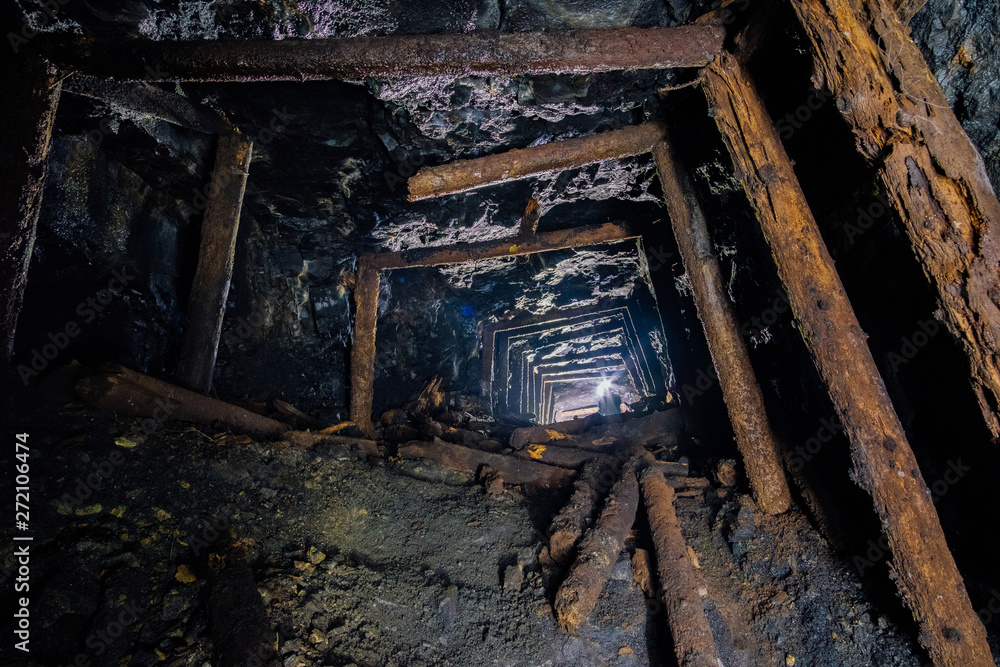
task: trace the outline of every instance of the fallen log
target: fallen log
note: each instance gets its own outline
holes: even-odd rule
[[[264,603],[259,592],[250,567],[238,550],[233,550],[212,560],[218,569],[209,575],[210,591],[208,605],[209,621],[212,629],[213,649],[213,663],[225,667],[247,667],[252,664],[264,667],[280,667],[282,663],[275,649],[275,629],[271,626]]]
[[[551,559],[562,566],[571,562],[577,543],[582,535],[591,525],[600,500],[606,490],[610,489],[618,477],[617,472],[609,465],[600,461],[590,461],[584,465],[574,482],[572,493],[568,501],[554,517],[550,526],[549,551]]]
[[[651,466],[641,471],[639,478],[646,511],[651,529],[656,558],[659,587],[658,593],[664,605],[679,667],[717,667],[720,663],[717,650],[698,590],[696,575],[674,509],[674,493],[659,471]]]
[[[231,280],[241,211],[252,152],[252,142],[239,132],[234,131],[219,137],[209,199],[202,224],[199,258],[186,315],[186,324],[177,376],[180,383],[196,391],[207,393],[211,388],[218,348]]]
[[[44,61],[23,58],[14,71],[5,76],[4,99],[12,101],[0,108],[0,120],[4,129],[0,139],[0,170],[3,174],[0,184],[0,363],[6,369],[13,355],[14,337],[26,287],[29,264],[34,246],[43,190],[48,171],[48,154],[61,90],[56,69]],[[20,366],[21,379],[26,383],[37,374],[26,366]]]
[[[706,219],[684,168],[678,161],[669,143],[665,140],[656,145],[653,153],[678,248],[691,288],[696,310],[704,331],[736,438],[755,499],[766,514],[777,514],[786,511],[791,503],[791,497],[781,462],[780,448],[767,416],[763,398],[740,329],[740,325],[729,299],[718,261],[715,255]]]
[[[683,428],[683,418],[680,409],[671,409],[629,419],[624,421],[591,428],[583,432],[578,432],[576,425],[569,429],[561,428],[561,424],[515,429],[510,440],[511,448],[518,450],[529,444],[543,445],[553,443],[563,447],[571,447],[605,453],[612,453],[619,450],[652,445],[671,444],[675,442]]]
[[[433,443],[413,443],[399,448],[399,455],[405,459],[426,459],[458,471],[476,475],[482,465],[490,465],[507,483],[516,485],[529,484],[545,487],[559,487],[570,484],[575,474],[574,470],[482,451],[438,441]]]
[[[571,633],[575,632],[591,613],[604,586],[608,580],[634,521],[639,500],[639,488],[633,468],[630,464],[623,475],[614,485],[594,526],[588,530],[577,546],[577,557],[556,595],[554,607],[558,624]]]
[[[814,86],[832,91],[837,109],[851,128],[859,151],[873,166],[891,204],[898,212],[924,274],[936,291],[938,309],[945,327],[966,353],[971,365],[972,385],[985,421],[996,439],[1000,439],[1000,271],[1000,206],[982,158],[960,124],[934,75],[911,38],[906,19],[889,0],[793,0],[792,4],[814,48]],[[921,2],[901,2],[898,7],[909,15]]]
[[[266,82],[343,79],[354,80],[376,77],[446,76],[450,77],[564,73],[584,74],[588,73],[705,66],[722,47],[724,29],[716,26],[684,26],[667,28],[635,28],[587,29],[565,32],[504,33],[496,31],[478,31],[461,34],[410,35],[318,39],[170,41],[134,40],[119,42],[83,40],[54,52],[65,56],[63,64],[70,70],[83,70],[96,76],[138,80],[147,78],[153,67],[161,79],[171,81]]]
[[[744,65],[731,54],[724,54],[703,71],[705,93],[745,191],[754,208],[788,297],[799,331],[822,378],[851,443],[855,481],[871,494],[893,557],[896,584],[922,630],[920,636],[936,664],[949,667],[993,665],[983,625],[975,613],[945,538],[933,501],[852,308],[779,136]]]
[[[587,462],[596,460],[612,465],[616,463],[620,466],[624,464],[631,455],[629,452],[631,448],[620,447],[611,454],[573,447],[565,447],[550,443],[546,445],[535,444],[529,445],[524,449],[513,452],[515,457],[573,469],[581,469]],[[684,476],[688,474],[688,465],[680,462],[656,461],[657,466],[665,475]]]
[[[278,440],[290,429],[286,424],[257,414],[231,404],[150,377],[115,364],[111,364],[103,368],[99,373],[81,380],[75,384],[76,391],[83,399],[100,408],[120,414],[152,418],[143,423],[143,429],[156,428],[158,424],[168,420],[189,421],[200,423],[222,422],[237,431],[258,438],[269,440]]]
[[[552,172],[579,168],[602,161],[630,157],[650,152],[655,144],[663,138],[665,129],[661,123],[648,123],[597,134],[588,137],[563,140],[474,159],[465,160],[423,169],[408,179],[410,202],[469,191],[478,188]]]
[[[376,442],[372,440],[325,434],[321,432],[314,433],[309,431],[287,431],[282,438],[282,442],[287,444],[288,446],[309,449],[318,445],[333,445],[342,447],[349,450],[359,451],[370,457],[377,457],[381,455]]]

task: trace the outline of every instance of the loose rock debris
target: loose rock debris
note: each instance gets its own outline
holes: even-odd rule
[[[324,431],[290,431],[271,444],[169,420],[153,433],[143,433],[141,418],[118,418],[72,403],[49,416],[43,461],[51,487],[39,491],[53,500],[41,510],[36,566],[41,585],[37,635],[45,664],[70,664],[81,653],[97,664],[154,665],[225,665],[227,613],[254,617],[254,645],[265,662],[272,649],[284,665],[672,665],[667,606],[637,479],[634,445],[590,460],[578,472],[516,457],[509,443],[526,436],[481,416],[453,410],[395,415],[399,429],[472,432],[502,445],[495,453],[433,439],[393,441],[383,432],[373,440],[360,439],[352,424]],[[741,488],[722,498],[704,478],[672,475],[663,479],[685,496],[673,500],[686,551],[695,554],[697,595],[724,665],[782,664],[790,654],[801,664],[920,665],[915,648],[896,627],[894,613],[874,610],[863,598],[858,581],[797,511],[776,518],[762,514]],[[85,644],[107,615],[102,609],[120,607],[121,590],[141,609],[128,635],[98,657]],[[502,469],[482,462],[498,460],[517,470],[525,464],[563,470],[543,480],[514,482]],[[125,453],[106,478],[85,489],[76,482],[114,452]],[[457,469],[416,454],[434,449],[467,450]],[[617,513],[613,544],[599,540],[610,507]],[[615,426],[641,430],[643,423],[663,423],[664,415],[655,413]],[[599,571],[580,587],[574,571],[600,559]],[[588,598],[563,610],[559,603],[574,586]],[[679,428],[661,436],[675,443],[684,439]],[[619,511],[623,485],[629,489],[626,511]],[[123,437],[136,445],[125,450],[112,444]],[[709,461],[691,472],[713,472]],[[664,450],[650,435],[649,450]]]

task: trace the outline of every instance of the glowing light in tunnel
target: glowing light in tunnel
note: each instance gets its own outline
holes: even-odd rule
[[[610,391],[613,385],[612,380],[605,378],[601,380],[596,389],[596,395],[601,396]]]

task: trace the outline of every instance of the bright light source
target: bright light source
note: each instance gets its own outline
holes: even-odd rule
[[[597,396],[602,396],[610,391],[613,385],[612,380],[605,378],[600,381],[597,387],[596,392]]]

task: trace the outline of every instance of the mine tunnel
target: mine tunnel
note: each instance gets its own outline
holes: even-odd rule
[[[413,3],[327,0],[18,0],[1,4],[0,352],[3,356],[4,523],[0,543],[1,666],[345,666],[984,667],[1000,656],[1000,539],[994,526],[1000,422],[1000,54],[997,5],[980,0],[464,0]]]

